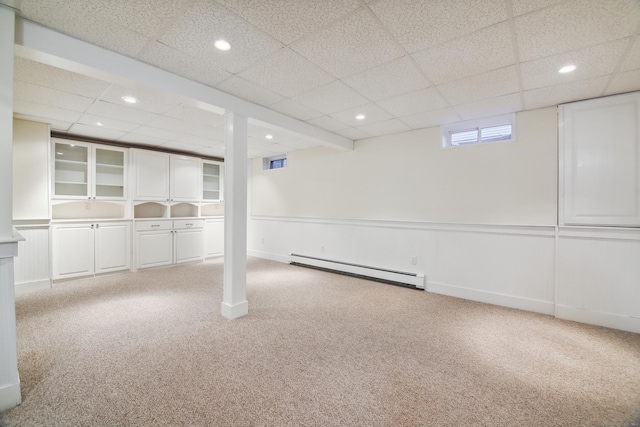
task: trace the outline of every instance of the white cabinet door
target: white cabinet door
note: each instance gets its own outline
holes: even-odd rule
[[[94,229],[93,224],[86,224],[59,224],[53,226],[53,248],[52,252],[53,268],[53,279],[80,276],[94,273]]]
[[[107,200],[125,200],[127,197],[127,149],[126,148],[110,147],[95,145],[92,150],[92,160],[91,165],[93,174],[92,175],[93,198]]]
[[[640,93],[631,93],[562,105],[560,109],[560,198],[560,225],[640,226]]]
[[[121,270],[125,270],[130,268],[131,251],[130,247],[131,237],[131,224],[127,222],[121,223],[100,223],[96,224],[95,233],[95,272],[100,273]]]
[[[173,264],[173,230],[161,230],[156,232],[138,232],[136,249],[137,253],[137,268],[155,267]]]
[[[89,199],[92,197],[90,164],[91,148],[90,144],[53,138],[52,140],[53,160],[52,169],[53,174],[52,185],[52,198],[75,199]]]
[[[202,179],[201,164],[201,159],[197,158],[179,155],[171,155],[171,201],[199,201],[201,198]]]
[[[224,250],[224,224],[223,220],[210,220],[205,223],[205,257],[209,257],[222,255]]]
[[[219,201],[223,199],[222,190],[223,187],[222,182],[222,176],[223,172],[222,165],[218,162],[204,161],[202,163],[202,200],[211,201]]]
[[[170,158],[169,154],[145,150],[132,149],[132,153],[134,176],[134,192],[133,196],[134,200],[144,200],[169,201],[169,182]]]
[[[203,229],[198,229],[178,230],[174,232],[175,254],[175,262],[178,263],[201,260],[203,257]]]

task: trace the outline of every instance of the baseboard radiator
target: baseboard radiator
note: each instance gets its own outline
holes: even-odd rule
[[[425,290],[425,279],[424,274],[398,271],[363,265],[315,257],[299,254],[291,253],[289,256],[289,263],[295,265],[307,266],[345,274],[368,278],[393,284]]]

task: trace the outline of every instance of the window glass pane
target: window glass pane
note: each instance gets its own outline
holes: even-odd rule
[[[505,125],[501,125],[483,128],[481,130],[481,142],[486,142],[507,140],[511,139],[512,135],[512,124],[507,124]]]
[[[478,129],[472,129],[474,130],[469,130],[457,132],[452,132],[450,135],[450,142],[451,146],[456,146],[468,144],[472,144],[478,142]]]
[[[284,159],[278,159],[276,160],[272,160],[270,163],[270,169],[274,169],[281,168],[287,165],[284,163]]]

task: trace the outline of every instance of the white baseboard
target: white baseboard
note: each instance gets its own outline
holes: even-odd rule
[[[221,308],[221,312],[224,317],[231,320],[244,316],[248,314],[248,301],[244,301],[234,305],[230,305],[222,301]]]
[[[38,290],[47,289],[51,288],[51,279],[43,279],[41,280],[29,282],[19,283],[15,283],[15,294],[21,294]]]
[[[0,387],[0,412],[5,411],[20,405],[22,401],[21,397],[20,382],[15,384],[11,384]]]
[[[581,309],[573,307],[558,305],[556,308],[556,317],[561,319],[611,328],[637,333],[640,333],[640,318],[621,315],[617,314]]]
[[[427,280],[426,291],[464,299],[512,308],[550,315],[554,315],[554,306],[553,302],[543,301],[477,290],[429,281]]]
[[[248,250],[248,255],[251,256],[270,260],[283,263],[289,263],[289,259],[288,255],[281,255],[268,252],[257,251],[253,250]]]

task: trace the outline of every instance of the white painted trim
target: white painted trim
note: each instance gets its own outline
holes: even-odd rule
[[[451,231],[457,231],[496,234],[523,235],[533,235],[554,237],[556,225],[503,225],[481,224],[442,223],[432,222],[416,222],[384,220],[354,219],[341,219],[302,217],[251,215],[250,221],[278,221],[290,223],[303,223],[360,226],[382,228]]]
[[[640,240],[640,228],[610,227],[589,227],[585,226],[581,227],[569,227],[563,226],[559,228],[559,238],[580,238],[595,239],[624,240],[631,240],[636,241]]]
[[[353,141],[302,121],[234,96],[204,84],[193,81],[137,60],[71,37],[16,16],[16,55],[61,68],[125,85],[140,83],[183,96],[188,100],[193,100],[194,105],[222,114],[224,110],[255,119],[296,132],[314,140],[320,144],[344,150],[353,150]]]
[[[430,281],[427,281],[426,287],[426,291],[449,296],[480,302],[528,311],[549,315],[554,315],[554,302],[537,300],[501,294],[477,290]]]
[[[616,329],[637,333],[640,333],[640,318],[627,316],[611,313],[601,312],[590,310],[586,310],[573,307],[558,305],[556,308],[557,313],[556,318],[584,323]]]
[[[224,317],[230,320],[233,320],[248,314],[248,302],[247,300],[237,303],[232,306],[224,302],[221,303],[221,312]]]
[[[274,253],[252,250],[248,250],[247,252],[249,256],[261,258],[270,260],[283,263],[289,263],[289,257],[285,255],[273,254]]]
[[[22,403],[20,385],[20,381],[18,377],[18,382],[14,384],[6,385],[0,388],[0,412],[6,411],[19,405]]]
[[[30,282],[18,283],[15,284],[15,291],[16,295],[30,292],[38,290],[49,289],[52,287],[52,283],[51,279],[44,279]]]

